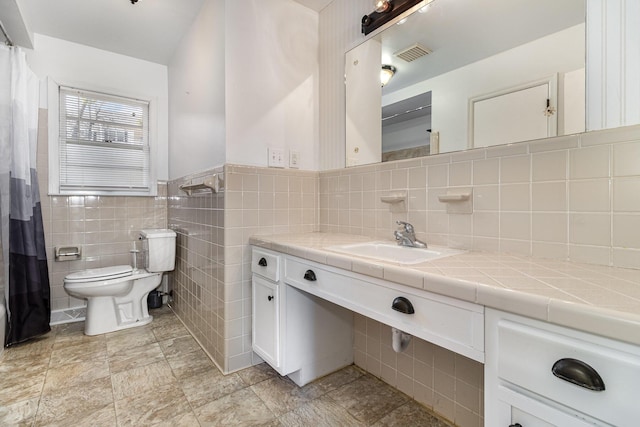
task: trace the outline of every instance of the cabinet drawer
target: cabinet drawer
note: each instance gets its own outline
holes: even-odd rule
[[[445,297],[418,291],[413,291],[408,287],[351,273],[346,273],[321,265],[287,256],[285,260],[284,282],[288,284],[361,314],[481,362],[484,360],[484,334],[483,307],[473,304],[455,300]],[[404,297],[410,301],[415,311],[413,314],[405,314],[392,309],[392,303],[396,297]],[[312,271],[313,275],[308,274],[308,270]]]
[[[590,340],[586,341],[582,335],[567,332],[562,328],[539,328],[504,319],[498,322],[498,352],[497,371],[500,378],[546,398],[610,424],[618,426],[633,425],[640,417],[640,406],[637,401],[640,384],[640,356],[635,352],[630,352],[600,344]],[[580,382],[585,378],[594,377],[588,368],[592,368],[601,377],[605,390],[597,391],[580,386],[554,375],[552,368],[561,358],[568,365],[563,374],[569,374],[568,378]]]
[[[251,269],[253,273],[273,281],[276,282],[279,280],[280,262],[280,256],[276,253],[263,249],[253,248],[252,253]]]

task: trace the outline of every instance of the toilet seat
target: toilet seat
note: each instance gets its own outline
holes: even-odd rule
[[[81,271],[70,274],[64,278],[65,283],[78,283],[97,282],[131,276],[133,271],[132,267],[128,265],[117,265],[119,266],[114,266],[91,269]]]

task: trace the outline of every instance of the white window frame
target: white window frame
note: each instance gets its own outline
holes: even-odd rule
[[[87,87],[86,85],[69,83],[60,84],[49,76],[47,80],[48,90],[48,133],[49,195],[92,195],[115,196],[157,196],[157,98],[136,94],[126,94],[110,88]],[[60,115],[59,96],[61,86],[74,88],[90,92],[102,93],[111,96],[141,100],[149,103],[148,119],[149,135],[149,191],[92,190],[60,190],[60,170],[59,145]]]

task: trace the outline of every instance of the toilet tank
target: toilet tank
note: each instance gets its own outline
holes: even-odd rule
[[[140,231],[140,237],[143,243],[143,247],[146,270],[150,272],[161,272],[170,271],[175,268],[176,234],[173,230],[167,229],[146,229]]]

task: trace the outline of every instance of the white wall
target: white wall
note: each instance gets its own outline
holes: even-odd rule
[[[226,129],[227,133],[226,158],[227,163],[263,166],[267,166],[267,146],[285,149],[300,151],[300,169],[317,170],[319,146],[318,127],[318,14],[292,0],[271,0],[267,2],[256,0],[227,0],[226,5]]]
[[[640,73],[640,0],[587,0],[587,64],[587,130],[594,130],[632,125],[640,123],[640,81],[638,77]]]
[[[432,130],[440,133],[440,152],[464,150],[468,147],[468,103],[470,98],[535,81],[555,74],[576,70],[584,67],[585,46],[584,37],[584,25],[581,24],[461,68],[383,96],[383,106],[427,91],[432,91]]]
[[[168,93],[167,67],[162,65],[38,34],[34,34],[34,50],[26,50],[28,63],[37,76],[44,82],[49,76],[59,84],[143,99],[151,100],[157,109],[157,123],[155,145],[157,179],[168,180],[168,159],[167,155],[168,139],[167,117]],[[41,108],[48,108],[46,84],[41,84]]]
[[[221,165],[225,162],[226,155],[225,120],[225,0],[207,0],[189,31],[185,34],[168,66],[169,94],[169,178],[174,179]]]

